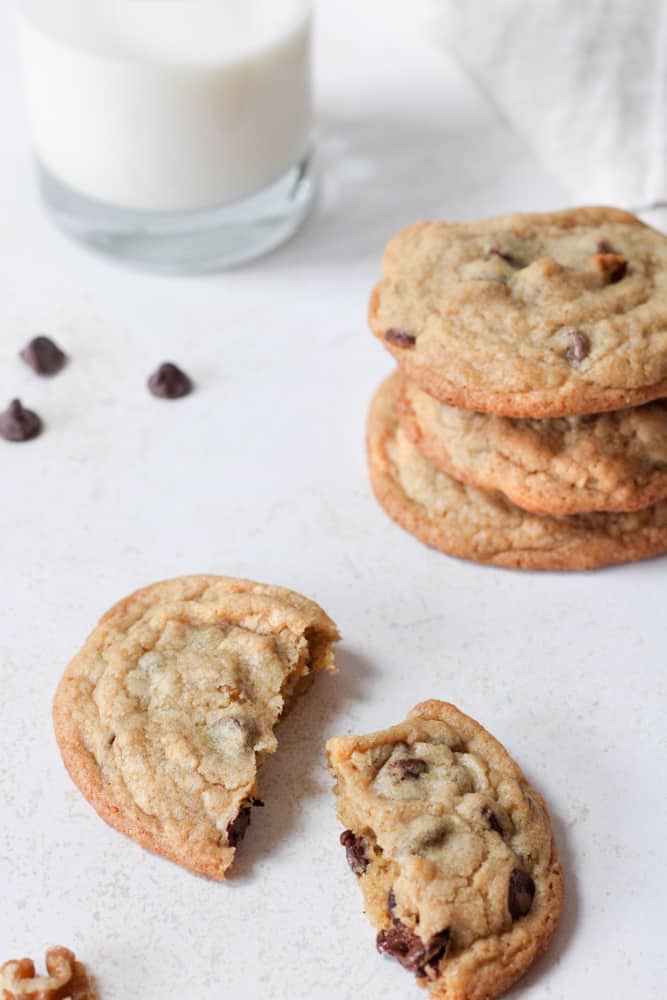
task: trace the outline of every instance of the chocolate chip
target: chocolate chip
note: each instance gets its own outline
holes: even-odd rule
[[[10,442],[22,442],[27,441],[39,435],[43,427],[41,418],[34,412],[24,408],[19,399],[14,399],[6,410],[0,414],[0,436]]]
[[[621,259],[608,271],[608,277],[609,283],[616,283],[623,279],[627,272],[627,260]]]
[[[524,916],[530,911],[536,889],[535,884],[531,876],[522,869],[514,868],[510,876],[508,891],[508,908],[512,919],[516,920]]]
[[[173,399],[180,398],[189,394],[193,388],[192,382],[188,376],[172,362],[166,362],[161,365],[148,381],[148,386],[152,394],[157,397],[167,399]]]
[[[450,932],[448,928],[433,936],[428,943],[424,942],[396,917],[392,917],[392,926],[379,932],[376,939],[377,951],[395,958],[407,970],[419,977],[425,977],[431,968],[437,965],[446,955],[450,942]]]
[[[628,261],[622,254],[618,254],[611,252],[601,252],[598,247],[598,252],[592,256],[589,266],[600,277],[604,283],[609,284],[617,283],[624,278],[627,272],[628,265]]]
[[[239,812],[236,818],[227,825],[226,832],[226,840],[227,846],[234,848],[241,842],[250,823],[251,817],[251,810],[250,806],[245,806]]]
[[[389,914],[393,916],[394,911],[396,907],[396,899],[395,894],[393,888],[389,892],[387,899],[387,907]]]
[[[415,345],[416,341],[416,337],[413,335],[401,330],[391,329],[385,333],[384,339],[388,342],[392,343],[400,347],[411,347]]]
[[[571,363],[580,363],[590,354],[590,342],[588,337],[580,331],[575,329],[571,329],[567,331],[570,342],[565,352],[565,358]]]
[[[346,830],[340,836],[340,842],[345,848],[347,861],[354,874],[359,877],[365,874],[370,863],[366,850],[366,842],[364,838],[356,835],[350,830]]]
[[[37,336],[30,341],[20,353],[25,362],[39,375],[53,375],[61,370],[67,359],[65,354],[56,343],[46,336]]]
[[[491,829],[502,836],[503,832],[502,828],[495,813],[493,811],[490,806],[485,804],[480,809],[481,814],[488,824]]]
[[[608,254],[613,252],[611,246],[608,241],[604,240],[600,240],[597,244],[596,252],[600,254]]]
[[[522,263],[516,257],[508,252],[502,250],[497,243],[494,242],[487,252],[486,259],[489,260],[496,256],[503,260],[514,268],[522,268]]]
[[[428,766],[426,762],[419,758],[405,758],[392,761],[388,766],[388,770],[393,778],[400,780],[417,780],[422,774],[428,770]]]

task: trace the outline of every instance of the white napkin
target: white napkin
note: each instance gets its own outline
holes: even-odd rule
[[[575,204],[612,204],[638,211],[648,209],[654,223],[667,222],[667,211],[658,207],[667,201],[667,0],[436,0],[439,20],[449,49],[559,182]]]

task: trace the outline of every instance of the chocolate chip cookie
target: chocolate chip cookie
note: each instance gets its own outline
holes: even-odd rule
[[[557,417],[625,408],[667,395],[667,238],[629,214],[612,208],[582,208],[557,213],[509,215],[470,223],[421,223],[406,229],[389,242],[384,258],[383,277],[372,294],[369,317],[372,331],[396,359],[403,373],[441,402],[462,408],[516,417]]]
[[[395,397],[402,428],[421,453],[455,479],[484,490],[499,490],[517,505],[529,511],[559,515],[605,511],[609,512],[638,510],[667,498],[667,400],[659,400],[635,408],[588,416],[538,420],[501,417],[459,409],[439,403],[408,380],[398,376],[395,382]]]
[[[426,544],[452,555],[480,562],[515,568],[577,570],[640,559],[667,552],[667,500],[633,513],[595,513],[561,517],[532,514],[516,506],[500,494],[482,491],[460,483],[435,466],[417,450],[398,423],[392,382],[390,378],[381,386],[371,406],[368,428],[368,456],[371,480],[378,501],[395,521]]]
[[[335,669],[331,646],[339,637],[334,623],[315,603],[287,589],[215,576],[193,576],[157,583],[122,600],[105,615],[64,673],[54,699],[54,725],[64,762],[72,778],[103,819],[142,845],[199,874],[221,880],[229,867],[257,800],[257,769],[263,758],[277,749],[274,726],[311,682],[314,671]]]
[[[404,723],[368,736],[346,736],[330,740],[326,746],[331,770],[337,780],[338,816],[346,829],[342,841],[364,896],[365,910],[377,933],[377,950],[394,958],[440,1000],[491,1000],[504,992],[547,946],[559,920],[563,897],[563,879],[545,804],[500,743],[476,722],[448,703],[428,700],[412,709]]]

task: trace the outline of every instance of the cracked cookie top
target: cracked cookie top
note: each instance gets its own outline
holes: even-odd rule
[[[667,238],[626,212],[610,208],[581,208],[557,213],[516,214],[468,223],[420,223],[399,233],[386,247],[382,279],[372,294],[369,315],[371,329],[396,359],[403,372],[434,397],[453,406],[516,417],[555,417],[623,408],[667,395]]]
[[[222,879],[249,822],[251,806],[261,804],[256,797],[257,769],[264,756],[277,748],[274,726],[317,670],[334,668],[330,645],[339,638],[335,625],[314,602],[283,588],[212,576],[194,576],[155,584],[118,603],[101,621],[64,674],[54,700],[55,731],[65,763],[76,784],[105,820],[147,847],[202,875]]]
[[[367,914],[378,931],[377,949],[392,956],[427,985],[434,996],[457,1000],[495,997],[523,972],[547,943],[557,924],[563,896],[562,874],[553,844],[549,818],[542,798],[527,782],[504,748],[484,729],[453,706],[436,700],[419,704],[400,725],[366,736],[349,736],[330,740],[327,747],[331,769],[337,780],[338,814],[346,829],[342,841],[364,894]]]

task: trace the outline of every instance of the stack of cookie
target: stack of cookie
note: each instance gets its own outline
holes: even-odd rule
[[[387,245],[382,279],[370,299],[370,327],[398,362],[398,371],[379,389],[371,408],[368,432],[369,465],[376,497],[391,517],[422,541],[449,554],[495,565],[536,569],[582,569],[640,559],[667,551],[667,266],[667,239],[628,213],[608,208],[585,208],[549,214],[513,215],[467,224],[421,223],[402,232]]]

